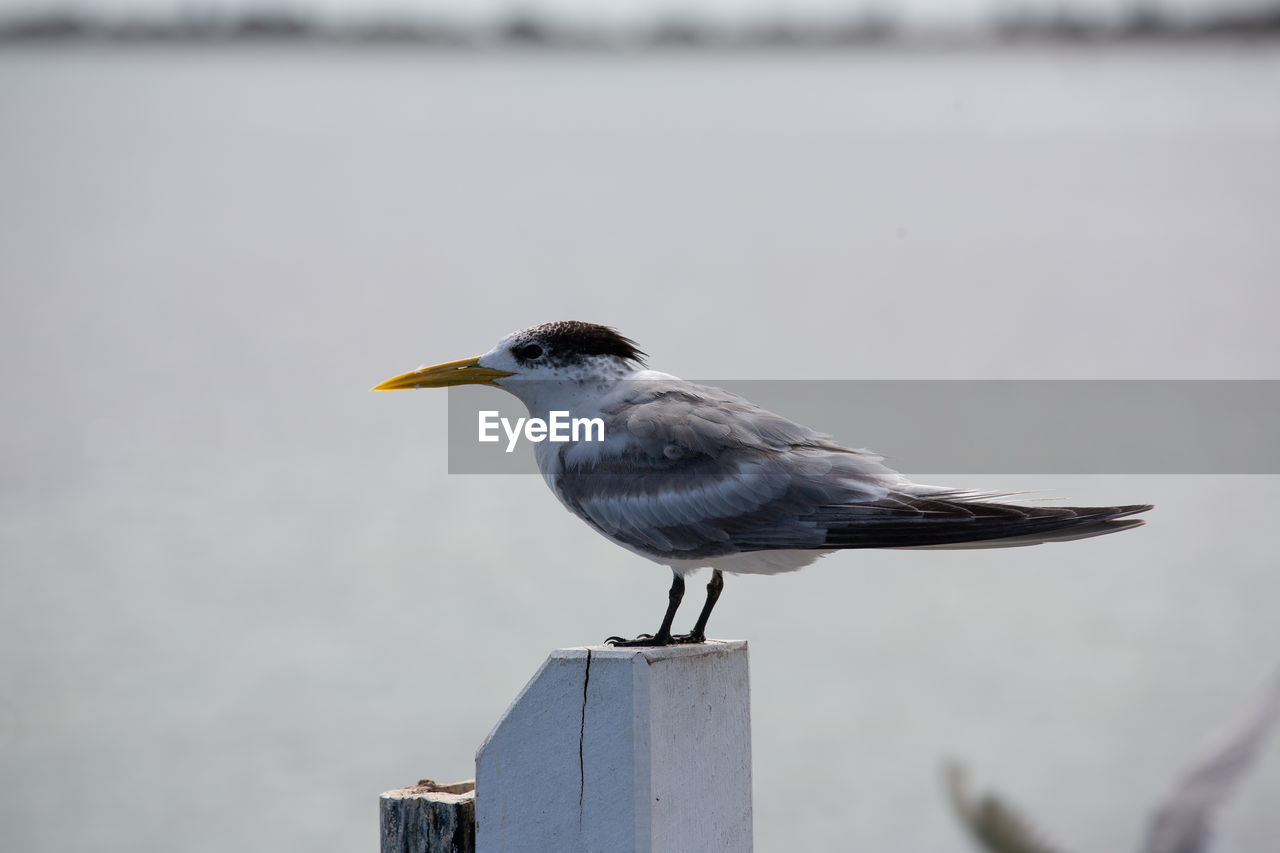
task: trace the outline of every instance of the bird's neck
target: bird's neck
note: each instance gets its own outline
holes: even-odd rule
[[[547,419],[552,412],[569,412],[571,417],[595,417],[600,413],[602,405],[618,382],[611,380],[549,380],[514,383],[505,388],[524,403],[531,417]]]

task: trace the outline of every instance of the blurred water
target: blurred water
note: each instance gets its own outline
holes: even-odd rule
[[[652,354],[655,366],[694,377],[1276,378],[1280,195],[1280,50],[1202,49],[705,56],[475,55],[275,49],[12,50],[0,55],[0,407],[0,836],[8,850],[351,850],[376,844],[376,793],[417,779],[470,777],[473,749],[549,649],[652,628],[666,599],[664,572],[610,545],[561,510],[535,477],[446,476],[444,394],[365,394],[372,383],[421,363],[478,354],[508,330],[555,318],[615,323]],[[757,849],[966,850],[938,791],[939,760],[958,755],[1076,850],[1134,850],[1147,808],[1202,738],[1243,704],[1280,659],[1274,477],[971,476],[958,486],[1042,489],[1077,503],[1156,502],[1150,526],[1121,536],[1026,551],[838,554],[792,577],[730,579],[712,633],[752,641]],[[1222,820],[1219,850],[1275,848],[1280,767],[1274,745]]]

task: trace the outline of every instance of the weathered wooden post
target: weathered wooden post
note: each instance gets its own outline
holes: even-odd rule
[[[475,853],[475,805],[474,780],[459,783],[440,785],[430,780],[421,780],[416,786],[384,792],[380,801],[380,832],[382,853]]]
[[[710,641],[706,644],[652,648],[579,647],[554,651],[502,717],[478,751],[475,790],[475,850],[479,853],[554,853],[634,851],[638,853],[750,853],[752,846],[751,754],[748,658],[746,641]],[[405,822],[387,814],[405,808],[408,800],[383,796],[383,853],[453,853],[454,847],[388,847],[387,826]]]

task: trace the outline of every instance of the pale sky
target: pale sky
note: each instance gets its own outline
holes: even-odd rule
[[[610,28],[631,26],[678,17],[693,18],[729,24],[765,20],[818,20],[839,17],[861,10],[883,10],[902,23],[921,25],[958,25],[982,23],[996,13],[1068,11],[1104,20],[1123,17],[1137,6],[1160,10],[1172,16],[1196,16],[1215,11],[1250,9],[1274,5],[1273,0],[892,0],[642,0],[613,0],[605,4],[595,0],[0,0],[0,14],[69,9],[111,17],[118,15],[169,15],[190,12],[235,14],[254,9],[288,11],[339,19],[389,15],[409,17],[420,15],[455,21],[479,21],[503,17],[515,10]]]

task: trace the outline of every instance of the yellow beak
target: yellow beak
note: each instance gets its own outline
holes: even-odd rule
[[[510,372],[484,367],[478,365],[479,357],[425,367],[395,376],[373,387],[371,391],[382,391],[415,388],[442,387],[467,384],[492,384],[493,380],[512,375]]]

